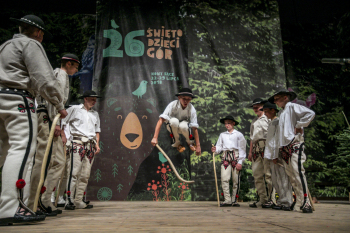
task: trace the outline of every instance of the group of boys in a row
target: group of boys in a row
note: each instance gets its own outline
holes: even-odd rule
[[[61,67],[53,70],[42,45],[43,37],[50,39],[52,35],[46,30],[44,22],[38,17],[33,15],[27,15],[19,19],[11,19],[19,23],[19,34],[15,34],[12,39],[7,41],[0,46],[0,164],[3,168],[2,172],[0,204],[0,225],[37,221],[42,221],[48,216],[55,216],[62,213],[54,204],[55,200],[54,195],[55,190],[60,190],[58,204],[63,204],[66,210],[73,210],[77,208],[94,208],[83,199],[94,157],[99,151],[100,121],[98,113],[92,109],[98,97],[94,91],[86,91],[83,96],[84,103],[65,109],[69,93],[69,76],[77,72],[80,62],[76,54],[66,54],[60,58]],[[46,148],[50,140],[50,128],[54,128],[54,135],[48,155],[46,164],[43,164]],[[56,125],[52,125],[55,117],[59,113],[60,117]],[[39,180],[44,175],[44,184],[40,185]],[[64,191],[68,195],[64,202],[63,197]]]
[[[293,91],[282,90],[266,100],[259,98],[253,100],[251,106],[257,116],[251,123],[250,134],[250,149],[248,158],[252,163],[252,168],[255,185],[260,200],[248,206],[255,208],[259,207],[290,211],[299,208],[304,214],[313,212],[303,165],[306,159],[304,148],[303,128],[308,126],[315,116],[313,111],[301,105],[292,103],[297,96]],[[246,141],[242,133],[233,128],[239,124],[231,115],[219,120],[226,127],[227,131],[220,134],[216,145],[211,148],[212,152],[217,154],[222,153],[221,168],[221,180],[224,197],[224,202],[219,205],[224,208],[228,206],[239,207],[238,203],[240,183],[240,172],[246,157]],[[179,134],[183,134],[190,149],[198,155],[202,154],[199,142],[197,116],[196,110],[190,102],[195,96],[190,88],[184,88],[176,95],[178,99],[168,104],[164,112],[160,116],[156,126],[154,136],[151,142],[154,147],[158,142],[158,137],[162,124],[165,123],[175,148],[181,153],[186,149],[181,143]],[[232,195],[230,195],[229,184],[232,175],[233,180]],[[293,190],[297,201],[293,202]],[[279,197],[276,202],[275,195],[276,191]],[[282,109],[280,113],[277,106]]]

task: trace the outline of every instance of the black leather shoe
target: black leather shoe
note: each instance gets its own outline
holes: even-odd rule
[[[254,204],[249,204],[249,207],[255,208],[259,207],[256,205],[256,202],[252,203]]]
[[[58,214],[62,214],[62,210],[57,209],[51,212],[54,212]]]
[[[93,207],[93,205],[88,205],[83,209],[92,209]]]
[[[90,201],[82,201],[87,205],[89,205]]]
[[[57,207],[65,207],[65,204],[57,204]]]
[[[234,203],[233,202],[232,207],[240,207],[240,204],[236,203]]]
[[[75,206],[73,205],[68,204],[65,206],[65,210],[75,210]]]
[[[222,203],[221,202],[220,207],[231,207],[232,205],[233,204]]]
[[[50,217],[57,216],[57,213],[53,212],[51,208],[52,207],[49,207],[45,209],[41,207],[38,206],[38,211],[35,213],[38,215],[46,215],[44,216]]]
[[[305,206],[302,210],[303,213],[313,213],[313,211],[311,207],[312,206]]]
[[[281,205],[275,205],[271,207],[273,208],[271,209],[278,210],[282,210],[283,206]]]
[[[272,201],[268,201],[267,203],[263,204],[262,203],[262,208],[272,208],[274,204]]]
[[[27,215],[28,211],[26,210],[21,210],[23,211],[19,211],[12,217],[4,218],[0,219],[0,226],[12,225],[14,223],[19,223],[36,222],[45,220],[45,216],[33,214]]]
[[[287,211],[292,211],[292,209],[290,207],[286,206],[282,206],[282,210]]]

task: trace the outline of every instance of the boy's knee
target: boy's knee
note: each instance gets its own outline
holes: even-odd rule
[[[178,127],[179,125],[179,120],[176,118],[171,118],[169,121],[170,125],[173,127]]]

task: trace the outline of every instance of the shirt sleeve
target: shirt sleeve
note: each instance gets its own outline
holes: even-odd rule
[[[168,121],[170,120],[170,116],[171,112],[172,109],[174,104],[175,104],[175,101],[174,101],[170,103],[169,103],[165,110],[164,111],[159,117],[164,119]]]
[[[100,123],[100,119],[98,113],[97,115],[97,121],[95,125],[95,131],[96,133],[100,133],[101,132]]]
[[[197,116],[195,108],[191,105],[192,109],[191,107],[191,114],[189,127],[194,128],[198,128],[199,126],[197,122]]]
[[[54,75],[52,67],[47,58],[46,54],[42,45],[37,42],[31,41],[25,46],[22,55],[30,77],[31,87],[34,91],[39,93],[42,97],[55,106],[58,111],[64,109],[63,101],[63,97],[56,79]]]
[[[216,149],[215,154],[220,154],[222,152],[223,144],[222,134],[221,133],[216,144]]]
[[[269,122],[267,118],[268,117],[263,117],[265,118],[261,121],[261,125],[262,129],[261,129],[263,132],[263,136],[266,140],[267,136],[267,131],[269,126]]]
[[[304,106],[297,104],[293,104],[293,108],[294,112],[297,116],[299,119],[296,124],[295,127],[298,128],[307,127],[315,117],[315,112],[308,108]]]
[[[242,165],[246,157],[246,141],[243,135],[244,134],[240,134],[240,135],[237,140],[239,141],[237,142],[239,154],[238,163]]]

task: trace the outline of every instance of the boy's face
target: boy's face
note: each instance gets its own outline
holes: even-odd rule
[[[276,116],[276,112],[275,109],[267,108],[264,109],[264,114],[266,115],[268,119],[272,119]]]
[[[96,104],[97,98],[95,97],[85,97],[84,100],[84,104],[85,104],[90,108],[91,108]]]
[[[191,102],[192,98],[188,96],[178,96],[178,98],[183,108],[186,108],[189,103]]]
[[[227,130],[230,131],[234,128],[235,122],[231,120],[225,120],[224,123]]]
[[[253,104],[253,109],[255,114],[259,116],[262,115],[263,112],[259,110],[262,109],[263,105],[261,104],[255,104],[254,106]]]
[[[76,73],[77,72],[79,67],[79,63],[71,61],[70,61],[66,63],[66,67],[67,73],[68,75],[72,75]]]
[[[278,95],[274,96],[274,102],[278,107],[283,108],[284,108],[287,103],[288,103],[289,99],[287,95]]]

